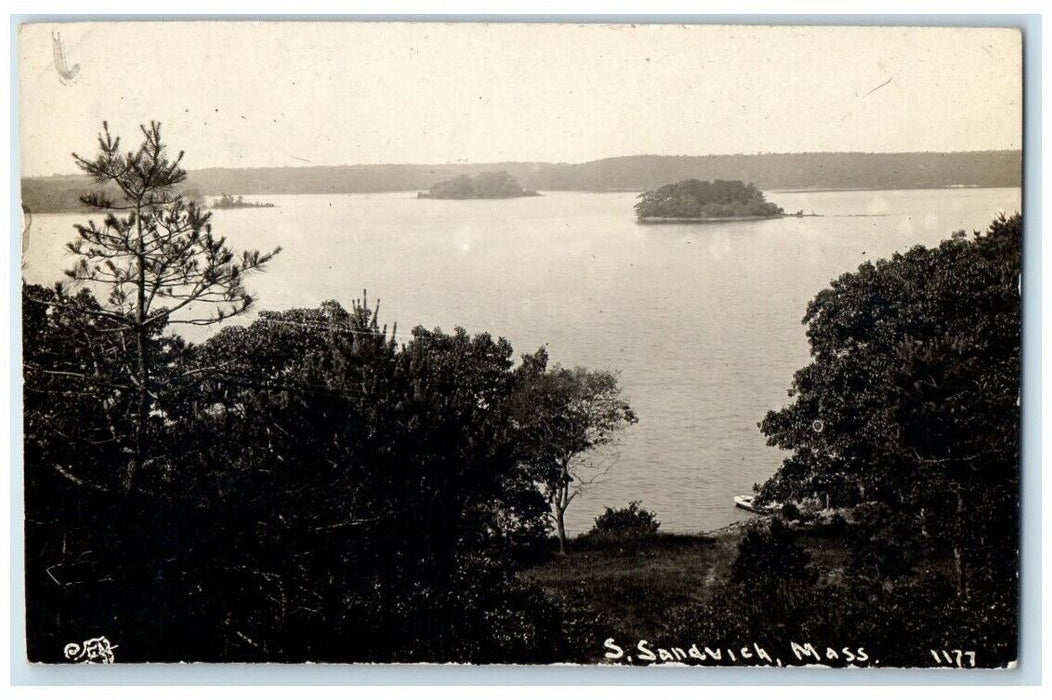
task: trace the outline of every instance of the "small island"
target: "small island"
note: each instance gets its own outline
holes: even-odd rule
[[[241,195],[235,197],[224,193],[210,205],[210,209],[230,209],[253,208],[272,208],[276,206],[273,203],[261,202],[246,202]]]
[[[437,183],[430,188],[429,192],[418,192],[418,198],[443,199],[490,199],[540,196],[538,192],[524,189],[508,172],[484,172],[474,177],[463,175]]]
[[[668,223],[753,220],[791,216],[803,216],[802,210],[794,214],[786,214],[780,206],[766,201],[764,193],[752,184],[726,180],[702,181],[695,179],[688,179],[672,184],[665,185],[656,190],[644,192],[634,207],[639,221],[643,223]]]

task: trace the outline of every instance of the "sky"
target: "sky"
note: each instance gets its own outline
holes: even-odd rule
[[[76,172],[70,153],[92,154],[103,120],[128,144],[137,142],[138,124],[158,120],[172,149],[186,151],[186,168],[523,161],[574,162],[637,154],[685,155],[835,151],[893,152],[1019,149],[1022,142],[1021,34],[1012,29],[413,23],[222,22],[24,24],[20,31],[20,111],[22,175],[29,176]]]

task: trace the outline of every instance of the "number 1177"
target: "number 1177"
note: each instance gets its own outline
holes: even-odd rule
[[[932,649],[930,651],[933,658],[938,665],[959,667],[957,668],[969,667],[974,668],[976,665],[976,655],[975,651],[966,651],[958,649],[950,650],[945,649],[939,650]]]

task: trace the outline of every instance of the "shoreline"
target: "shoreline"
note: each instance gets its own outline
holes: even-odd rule
[[[754,221],[790,218],[802,218],[819,217],[823,215],[811,213],[813,214],[783,214],[767,216],[714,217],[641,217],[637,218],[637,223],[646,225],[663,224],[699,224]]]
[[[854,192],[900,192],[942,190],[947,191],[997,189],[1012,189],[1021,190],[1021,186],[983,186],[979,185],[951,186],[872,188],[773,189],[766,191],[771,194],[782,193],[796,194]],[[392,189],[394,190],[380,190],[337,192],[328,191],[316,192],[274,192],[252,193],[253,196],[356,196],[384,194],[421,194],[416,190]],[[530,196],[544,197],[548,194],[586,194],[605,195],[639,193],[638,189],[592,190],[557,189],[553,190],[539,191],[534,195],[519,195],[504,197],[482,198],[443,198],[431,197],[425,193],[424,199],[506,199]],[[29,209],[31,214],[75,214],[92,213],[96,210],[79,206],[73,207],[32,207],[27,205],[24,198],[20,202],[24,210]],[[717,219],[717,221],[726,221],[730,219]]]
[[[466,196],[462,197],[454,196],[436,196],[426,192],[417,192],[416,199],[422,199],[447,200],[477,200],[508,199],[538,197],[542,196],[539,192],[533,191],[528,191],[521,194],[485,196]]]

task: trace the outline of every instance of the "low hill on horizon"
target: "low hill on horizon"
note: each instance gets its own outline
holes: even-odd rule
[[[804,189],[916,189],[950,187],[1019,187],[1022,179],[1022,153],[1018,150],[942,153],[816,153],[685,156],[646,155],[615,157],[580,163],[511,162],[479,164],[410,164],[237,168],[209,168],[190,171],[186,191],[197,196],[217,196],[223,193],[262,195],[285,194],[358,193],[427,190],[437,182],[486,170],[507,172],[526,189],[545,191],[647,191],[678,180],[739,180],[767,190]],[[22,204],[37,212],[74,210],[79,208],[78,195],[92,187],[86,176],[22,177]]]

